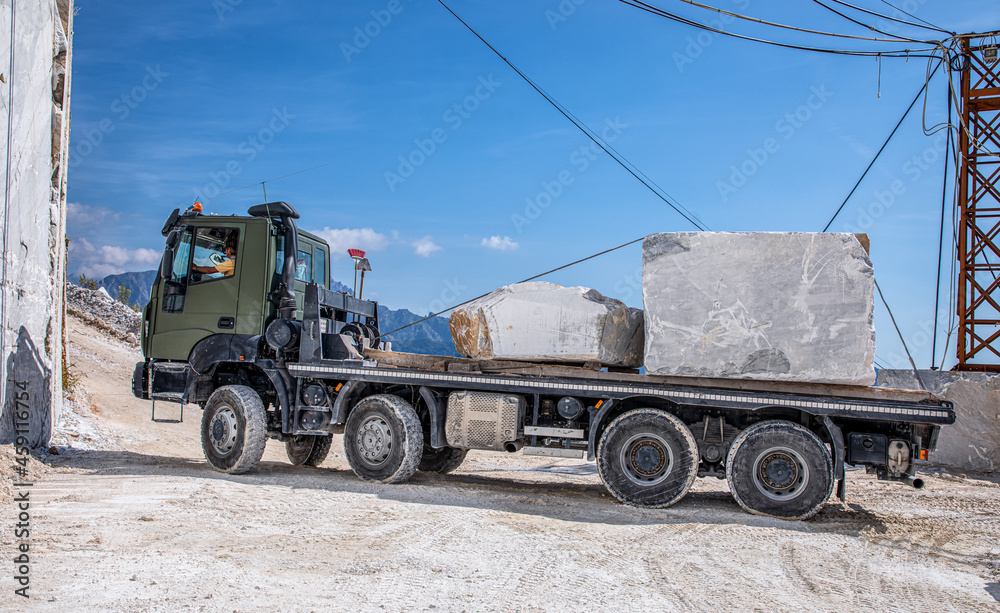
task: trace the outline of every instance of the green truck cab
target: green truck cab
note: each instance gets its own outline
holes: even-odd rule
[[[187,361],[191,351],[200,341],[215,335],[260,336],[276,313],[277,303],[273,297],[282,280],[285,236],[275,231],[274,221],[267,217],[207,216],[193,211],[176,217],[164,230],[168,247],[151,291],[151,298],[144,311],[142,339],[142,349],[145,357],[157,360]],[[329,287],[329,246],[322,238],[297,229],[294,283],[298,318],[301,319],[301,306],[306,283],[315,283],[324,288]],[[234,247],[227,258],[226,242]],[[283,209],[274,203],[275,213]]]
[[[141,346],[144,359],[133,372],[133,393],[138,398],[204,406],[215,391],[226,386],[244,386],[256,390],[266,416],[267,436],[302,446],[329,432],[316,429],[325,419],[315,411],[305,423],[296,412],[298,383],[288,375],[285,364],[298,361],[302,348],[315,358],[358,360],[366,347],[380,347],[377,303],[330,291],[330,247],[324,239],[296,228],[297,211],[285,202],[273,202],[250,207],[247,216],[203,215],[198,206],[183,213],[175,208],[161,229],[167,244],[143,314]],[[307,330],[303,331],[303,309],[316,314]],[[223,443],[205,449],[219,451],[234,443],[222,435]],[[228,459],[216,457],[216,467],[226,469]]]

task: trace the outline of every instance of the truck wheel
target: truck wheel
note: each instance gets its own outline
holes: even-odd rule
[[[305,465],[314,467],[319,466],[325,461],[329,454],[332,444],[332,436],[318,436],[314,441],[312,451],[305,463]]]
[[[467,450],[455,448],[447,447],[440,449],[435,449],[425,445],[418,470],[426,472],[436,472],[442,474],[450,473],[459,467],[464,460],[467,454]]]
[[[637,409],[626,412],[612,421],[601,437],[597,455],[599,474],[606,487],[613,496],[624,503],[642,507],[661,508],[674,504],[688,492],[697,474],[698,458],[696,442],[687,427],[676,416],[654,409]]]
[[[253,389],[247,386],[233,385],[218,388],[210,397],[204,408],[201,426],[201,435],[204,454],[208,462],[219,471],[232,474],[245,473],[255,468],[262,456],[267,438],[266,413],[261,399]]]
[[[344,441],[345,452],[350,466],[357,476],[364,480],[385,483],[399,483],[408,480],[416,471],[422,455],[423,445],[423,435],[418,416],[412,406],[400,397],[392,395],[374,395],[364,399],[353,409],[346,422]]]
[[[791,422],[774,420],[758,423],[741,432],[733,442],[727,457],[726,468],[728,484],[737,503],[747,511],[759,515],[791,520],[802,520],[813,516],[830,496],[834,486],[833,465],[831,456],[824,443],[812,432],[800,425]]]

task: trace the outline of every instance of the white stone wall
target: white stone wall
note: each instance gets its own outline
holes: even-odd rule
[[[879,370],[877,385],[884,387],[926,390],[954,403],[957,419],[955,424],[942,427],[936,451],[931,454],[931,463],[958,470],[996,473],[1000,473],[1000,376],[983,373],[920,370],[918,382],[912,370]]]
[[[4,32],[0,50],[0,153],[0,174],[3,178],[2,227],[3,258],[0,273],[0,398],[4,398],[0,419],[0,442],[5,443],[24,433],[33,447],[46,446],[61,403],[61,365],[63,354],[66,194],[66,177],[69,131],[69,105],[73,0],[0,0],[0,31]],[[27,411],[30,416],[29,424],[15,426],[15,415]]]

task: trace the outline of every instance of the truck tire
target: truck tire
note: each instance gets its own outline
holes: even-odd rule
[[[214,391],[205,405],[201,426],[201,435],[204,454],[210,465],[222,472],[232,474],[246,473],[256,467],[262,456],[267,439],[266,412],[259,395],[250,387],[238,385],[220,387]]]
[[[826,446],[814,433],[802,426],[788,421],[772,420],[756,424],[741,432],[733,442],[728,454],[726,464],[727,480],[736,502],[748,512],[759,515],[790,520],[804,520],[814,515],[831,495],[834,483],[833,464],[831,455]]]
[[[442,474],[450,473],[459,467],[464,460],[467,454],[467,450],[449,447],[445,447],[441,449],[435,449],[425,445],[421,459],[417,469],[425,472],[434,472]]]
[[[635,409],[622,414],[609,424],[601,437],[597,454],[599,475],[612,496],[624,503],[642,507],[657,508],[667,507],[679,501],[690,489],[697,475],[698,459],[696,441],[686,426],[674,415],[655,409]]]
[[[332,436],[312,435],[298,435],[285,442],[286,455],[293,465],[298,465],[318,466],[325,460],[330,450],[332,440]]]
[[[317,436],[314,442],[313,449],[304,465],[316,467],[321,465],[326,459],[330,452],[333,440],[332,436]]]
[[[419,418],[411,405],[398,396],[385,394],[366,397],[353,409],[346,422],[344,438],[344,447],[348,462],[355,474],[363,480],[384,483],[400,483],[409,479],[416,471],[422,456],[423,444],[423,435]]]

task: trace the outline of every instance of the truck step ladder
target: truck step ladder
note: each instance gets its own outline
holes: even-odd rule
[[[159,423],[182,423],[183,421],[184,403],[179,402],[180,406],[180,415],[179,419],[170,419],[156,418],[155,413],[155,404],[156,400],[155,399],[151,401],[152,408],[151,409],[151,421]]]

